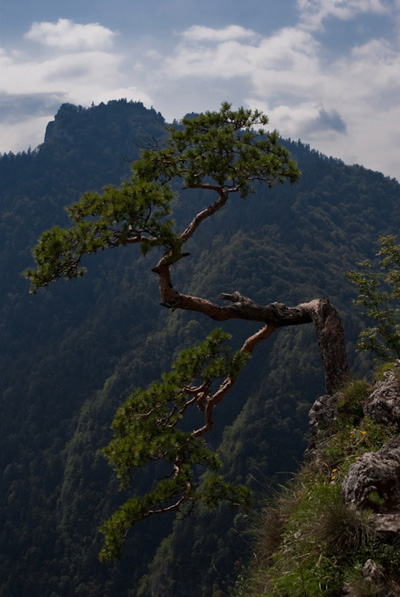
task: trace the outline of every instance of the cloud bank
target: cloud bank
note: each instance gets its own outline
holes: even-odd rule
[[[34,23],[24,37],[31,45],[10,51],[0,50],[0,80],[5,82],[0,89],[0,101],[2,108],[0,115],[0,125],[2,130],[0,152],[17,151],[25,149],[29,146],[35,147],[42,141],[46,125],[62,103],[67,102],[88,106],[93,102],[98,103],[122,97],[142,101],[147,105],[151,105],[152,101],[146,91],[132,84],[125,75],[122,66],[125,56],[114,49],[114,43],[118,33],[96,23],[81,25],[67,19],[60,19],[55,23],[44,22]]]
[[[103,49],[108,49],[112,47],[114,38],[116,33],[107,28],[96,23],[84,25],[77,24],[68,19],[59,19],[57,23],[43,22],[39,23],[35,22],[25,36],[28,39],[50,47],[69,51]]]
[[[361,14],[390,14],[393,4],[392,0],[301,0],[297,0],[298,7],[301,15],[300,23],[302,26],[311,30],[318,30],[323,26],[323,22],[329,18],[336,18],[342,20],[350,20]]]
[[[34,23],[25,36],[26,48],[0,53],[2,80],[7,82],[2,91],[8,109],[1,115],[6,136],[1,151],[13,150],[24,136],[34,146],[28,134],[33,138],[47,113],[50,121],[59,100],[85,105],[124,97],[155,106],[168,120],[179,119],[187,112],[218,108],[222,101],[229,100],[234,104],[263,109],[269,115],[271,126],[278,129],[284,137],[299,138],[325,153],[339,157],[350,163],[358,162],[400,179],[400,168],[396,154],[400,139],[400,39],[394,35],[386,39],[370,35],[356,42],[350,39],[345,49],[335,53],[324,44],[324,32],[330,22],[350,22],[358,16],[393,19],[398,18],[399,0],[297,0],[299,18],[297,26],[287,26],[266,35],[237,24],[216,28],[194,25],[170,38],[166,51],[158,44],[144,46],[141,53],[117,46],[121,37],[114,31],[96,23],[82,25],[63,18],[54,23]]]

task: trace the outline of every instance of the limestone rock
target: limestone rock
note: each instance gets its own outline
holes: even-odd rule
[[[383,513],[400,511],[400,436],[395,436],[377,452],[370,452],[363,455],[354,463],[350,467],[342,485],[342,496],[345,502],[358,507],[366,506]]]
[[[336,419],[336,411],[335,409],[340,393],[336,393],[332,395],[324,395],[318,398],[314,403],[309,413],[309,425],[312,436],[318,436],[321,432],[330,428]]]
[[[400,512],[396,513],[388,514],[376,514],[374,520],[374,524],[375,530],[381,533],[385,533],[389,534],[394,535],[400,534]]]
[[[363,570],[363,577],[366,582],[376,585],[383,584],[385,581],[385,577],[384,570],[381,565],[375,563],[372,559],[368,559],[364,565]]]
[[[304,454],[305,461],[318,460],[318,445],[321,439],[329,435],[334,422],[337,418],[336,413],[336,403],[341,395],[339,392],[332,395],[324,395],[319,397],[314,403],[309,412],[309,427],[311,434],[309,445]]]
[[[368,398],[365,404],[364,411],[365,415],[379,423],[388,424],[396,424],[400,426],[400,388],[398,376],[394,370],[384,372],[384,380],[377,383],[374,390]]]

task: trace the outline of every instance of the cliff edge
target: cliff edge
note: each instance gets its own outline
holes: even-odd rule
[[[384,367],[371,385],[364,381],[351,382],[343,391],[318,398],[309,412],[310,428],[310,445],[305,454],[305,462],[301,470],[287,487],[278,491],[274,499],[267,504],[262,516],[253,563],[237,584],[235,596],[272,596],[323,595],[359,597],[364,596],[400,596],[400,361]]]

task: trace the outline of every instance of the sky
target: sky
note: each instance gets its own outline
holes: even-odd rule
[[[218,109],[223,101],[263,111],[269,116],[269,128],[278,130],[282,137],[301,140],[322,153],[339,158],[349,164],[357,163],[400,180],[400,0],[173,0],[0,0],[0,152],[18,152],[42,144],[46,126],[63,102],[85,106],[122,98],[142,102],[162,113],[168,122],[181,119],[186,113]]]

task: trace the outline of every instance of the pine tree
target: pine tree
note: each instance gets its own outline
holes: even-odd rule
[[[257,345],[281,327],[314,322],[320,346],[328,393],[335,391],[349,376],[342,328],[338,314],[329,301],[317,299],[292,307],[276,302],[266,305],[258,305],[238,292],[220,294],[220,298],[230,304],[222,306],[207,299],[181,293],[173,286],[172,273],[174,264],[189,256],[184,246],[206,220],[224,208],[235,194],[244,199],[255,192],[258,184],[295,183],[301,175],[285,148],[280,145],[277,131],[265,132],[268,118],[258,110],[233,109],[225,102],[219,112],[209,112],[183,120],[183,127],[171,127],[163,145],[154,144],[141,151],[141,156],[132,166],[132,177],[119,188],[109,186],[101,193],[85,193],[79,201],[67,209],[73,225],[69,228],[54,227],[43,234],[34,250],[37,268],[26,272],[33,292],[60,278],[72,279],[86,272],[81,262],[85,256],[108,248],[138,244],[144,255],[156,248],[163,253],[153,269],[158,276],[161,303],[165,308],[195,311],[221,322],[230,319],[241,319],[260,322],[264,327],[247,339],[241,349],[233,355],[223,345],[229,338],[218,329],[203,343],[182,352],[170,373],[144,390],[138,389],[118,411],[113,426],[115,437],[104,452],[116,471],[124,488],[130,487],[135,468],[162,460],[166,475],[144,496],[135,495],[120,508],[103,527],[105,542],[101,557],[106,560],[120,555],[128,530],[137,522],[154,514],[173,510],[188,511],[200,500],[210,506],[226,500],[238,504],[248,503],[247,489],[226,484],[217,473],[220,465],[218,457],[206,446],[204,436],[213,428],[213,411],[233,386],[241,369]],[[176,181],[182,183],[182,200],[189,189],[201,189],[214,198],[210,205],[194,215],[182,232],[176,230],[172,216]],[[203,421],[194,429],[185,432],[181,424],[186,412],[195,407],[199,409]],[[200,464],[210,473],[199,485],[197,470]]]

